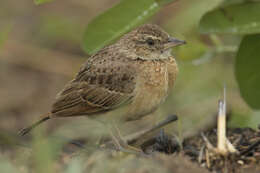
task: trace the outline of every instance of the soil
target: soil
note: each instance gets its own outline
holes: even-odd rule
[[[230,154],[226,156],[212,152],[206,146],[201,134],[196,135],[186,139],[180,145],[176,138],[168,135],[161,131],[158,136],[146,142],[147,144],[150,143],[150,145],[143,145],[143,150],[147,153],[151,153],[155,151],[162,152],[170,155],[173,154],[183,155],[190,159],[193,162],[206,169],[207,169],[211,172],[215,172],[222,173],[226,172],[233,173],[239,173],[245,171],[246,173],[249,169],[256,171],[260,171],[260,130],[254,130],[250,128],[237,128],[235,129],[228,129],[227,134],[228,138],[233,145],[238,151],[239,153],[234,154]],[[211,143],[212,145],[216,146],[217,138],[216,133],[216,129],[213,129],[202,132]]]

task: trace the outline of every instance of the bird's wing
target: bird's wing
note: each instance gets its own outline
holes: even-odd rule
[[[52,109],[52,113],[57,116],[68,116],[85,115],[96,114],[114,109],[117,107],[130,102],[134,96],[135,82],[135,73],[134,68],[131,68],[131,66],[123,61],[119,58],[115,58],[111,60],[107,59],[105,60],[97,57],[89,60],[82,67],[76,78],[67,85],[57,96],[56,101],[53,105]]]

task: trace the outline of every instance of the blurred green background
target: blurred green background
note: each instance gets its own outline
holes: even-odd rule
[[[77,72],[80,66],[90,55],[106,45],[113,42],[123,34],[144,23],[151,23],[158,24],[174,37],[186,40],[188,44],[173,50],[180,70],[174,90],[165,103],[152,115],[139,122],[125,124],[121,127],[123,135],[151,125],[171,114],[178,114],[179,121],[168,126],[166,131],[172,134],[176,134],[181,138],[191,135],[207,127],[215,126],[218,102],[223,96],[223,87],[226,86],[227,94],[228,127],[249,127],[256,128],[260,122],[259,99],[259,56],[260,40],[258,34],[260,30],[260,5],[259,1],[235,0],[136,0],[50,0],[20,1],[9,0],[0,2],[0,113],[1,145],[3,149],[2,155],[8,163],[1,162],[0,168],[12,171],[18,169],[22,172],[26,172],[31,168],[26,161],[33,157],[35,162],[41,162],[46,164],[37,164],[32,167],[40,172],[46,169],[50,172],[65,169],[61,166],[54,167],[52,161],[58,155],[51,152],[54,147],[61,146],[59,142],[35,137],[32,143],[34,150],[41,154],[41,156],[17,148],[5,153],[16,138],[10,140],[8,136],[15,136],[18,130],[36,120],[41,114],[49,111],[55,96],[63,87]],[[48,121],[40,127],[48,131],[48,136],[64,139],[89,138],[97,140],[102,133],[102,124],[96,122],[83,117],[75,117]],[[67,172],[81,172],[77,166],[81,161],[73,161]],[[9,162],[15,155],[19,167],[11,166]],[[40,160],[42,155],[46,155],[45,162]],[[242,39],[243,44],[238,48]]]

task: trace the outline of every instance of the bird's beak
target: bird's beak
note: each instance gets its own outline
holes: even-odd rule
[[[186,44],[186,41],[182,40],[179,40],[175,38],[171,37],[169,37],[167,44],[166,42],[166,47],[167,49],[181,45]]]

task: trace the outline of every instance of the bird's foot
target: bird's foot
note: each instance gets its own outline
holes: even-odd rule
[[[122,137],[119,130],[116,126],[113,126],[113,130],[110,130],[111,136],[114,144],[117,150],[125,153],[137,154],[141,154],[144,152],[141,149],[128,145]]]

